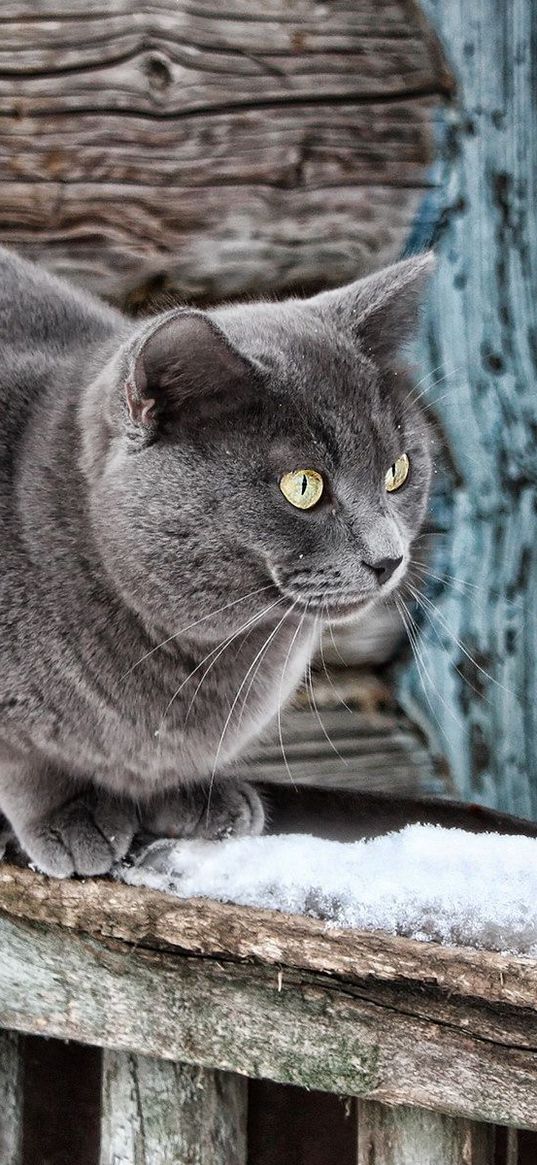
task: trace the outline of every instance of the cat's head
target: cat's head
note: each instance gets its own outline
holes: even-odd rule
[[[150,620],[175,630],[223,607],[220,614],[199,624],[199,633],[222,636],[278,600],[277,613],[296,603],[296,611],[339,619],[366,609],[395,588],[405,574],[411,546],[425,514],[431,470],[430,430],[398,361],[399,350],[411,336],[432,257],[428,255],[401,262],[375,275],[309,299],[224,307],[205,312],[177,309],[139,325],[92,387],[84,405],[85,465],[89,479],[93,525],[105,563],[127,601]]]

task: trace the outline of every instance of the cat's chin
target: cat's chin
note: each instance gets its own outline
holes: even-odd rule
[[[357,599],[352,602],[343,604],[333,604],[324,607],[324,614],[331,623],[342,623],[356,620],[362,616],[374,605],[375,601],[372,597],[371,598]]]
[[[356,597],[350,602],[335,602],[329,603],[323,602],[318,605],[310,601],[303,604],[304,614],[317,621],[320,617],[322,622],[340,623],[358,619],[375,605],[376,597]]]

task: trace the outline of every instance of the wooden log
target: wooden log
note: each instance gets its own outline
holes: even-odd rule
[[[381,936],[330,930],[318,922],[206,902],[188,903],[107,883],[51,883],[26,871],[18,871],[29,891],[23,908],[20,890],[10,899],[3,870],[0,915],[0,1026],[72,1039],[141,1054],[397,1104],[408,1104],[470,1118],[537,1129],[537,1012],[535,1007],[537,966],[533,960],[449,949]],[[34,910],[40,925],[15,916]],[[91,934],[76,933],[81,917]],[[104,938],[106,929],[130,936]],[[98,894],[103,909],[88,909]],[[41,887],[32,903],[31,884]]]
[[[463,1165],[494,1165],[494,1126],[463,1120],[404,1106],[390,1108],[373,1101],[358,1101],[358,1146],[357,1165]]]
[[[22,1165],[23,1125],[23,1080],[22,1041],[16,1033],[7,1031],[0,1031],[0,1165]]]
[[[424,11],[429,15],[450,55],[458,84],[444,159],[446,171],[438,272],[432,286],[424,336],[429,365],[437,377],[448,376],[441,389],[438,410],[449,444],[456,480],[447,486],[452,510],[451,530],[432,570],[448,579],[422,615],[420,647],[431,680],[427,698],[422,694],[416,674],[406,679],[403,698],[419,704],[436,752],[446,758],[460,796],[535,819],[537,815],[537,528],[535,435],[537,431],[536,372],[537,298],[534,291],[537,262],[537,140],[534,130],[535,5],[528,0],[475,0],[469,22],[466,0],[424,0]]]
[[[106,1051],[103,1057],[103,1072],[100,1165],[246,1165],[246,1137],[247,1079],[227,1073],[209,1071],[200,1067],[154,1059],[122,1052]]]
[[[176,290],[200,300],[254,292],[304,289],[349,278],[397,254],[404,242],[428,177],[431,110],[451,81],[418,9],[404,0],[334,2],[322,13],[314,0],[271,0],[270,6],[237,0],[227,9],[204,2],[193,7],[185,0],[114,0],[104,7],[95,0],[41,1],[37,5],[12,0],[0,13],[0,158],[4,180],[0,192],[1,238],[96,291],[135,303],[153,290]]]

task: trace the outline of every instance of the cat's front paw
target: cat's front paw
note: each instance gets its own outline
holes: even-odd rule
[[[217,840],[233,836],[258,835],[263,832],[265,817],[263,804],[258,792],[245,782],[235,782],[231,780],[213,785],[211,792],[207,787],[173,791],[154,800],[141,814],[141,828],[160,838],[201,838]]]
[[[19,840],[29,859],[40,871],[53,877],[66,878],[73,875],[90,876],[106,874],[116,861],[126,856],[138,824],[135,808],[127,802],[118,802],[104,795],[96,794],[92,796],[78,798],[62,806],[47,817],[33,822],[24,829],[19,836]]]

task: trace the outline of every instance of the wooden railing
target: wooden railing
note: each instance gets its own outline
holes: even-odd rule
[[[335,928],[313,919],[198,900],[184,901],[159,893],[100,880],[53,882],[29,870],[0,865],[0,990],[2,1134],[1,1165],[20,1165],[22,1108],[16,1032],[29,1032],[94,1044],[104,1049],[100,1165],[246,1165],[246,1077],[258,1077],[359,1097],[357,1165],[493,1165],[494,1124],[537,1129],[537,961]]]

